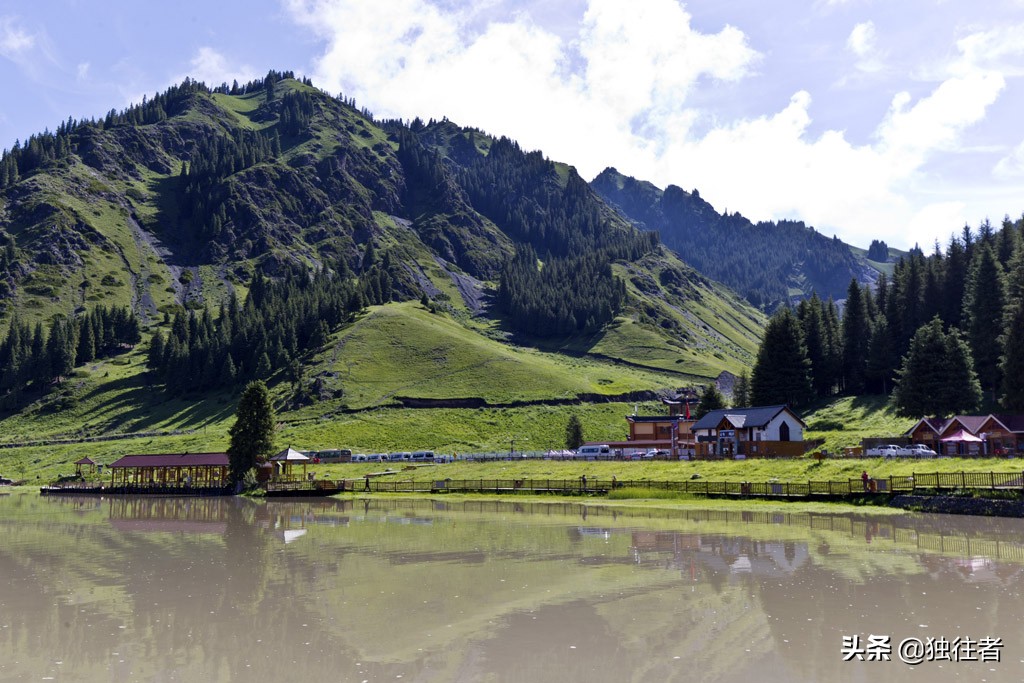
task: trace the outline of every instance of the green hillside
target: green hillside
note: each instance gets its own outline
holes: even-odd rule
[[[513,405],[606,400],[709,382],[724,370],[738,372],[752,363],[765,318],[731,290],[701,275],[613,210],[569,167],[521,150],[514,142],[445,121],[382,121],[283,72],[268,77],[230,90],[187,81],[143,103],[99,120],[70,121],[2,154],[0,164],[0,355],[0,430],[6,443],[119,435],[145,431],[204,430],[206,447],[218,447],[240,387],[255,376],[268,380],[285,424],[381,409],[408,418],[416,401]],[[128,310],[141,330],[142,343],[111,343],[84,357],[85,316],[100,307]],[[484,446],[505,440],[504,426],[469,419],[478,434],[466,437],[454,422],[432,442]],[[194,433],[145,445],[162,449],[198,444]],[[69,369],[61,369],[50,340],[63,333]],[[155,336],[168,347],[155,361],[149,349]],[[272,290],[268,299],[250,297],[253,287]],[[555,412],[542,431],[565,419],[553,405]],[[387,440],[367,437],[368,447]]]

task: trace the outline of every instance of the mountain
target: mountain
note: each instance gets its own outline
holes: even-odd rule
[[[816,291],[821,298],[843,299],[851,279],[856,278],[862,282],[873,282],[878,274],[875,268],[867,264],[863,250],[854,250],[836,237],[828,238],[800,221],[753,222],[738,213],[720,214],[695,190],[691,193],[671,184],[663,190],[649,182],[625,176],[613,168],[607,168],[590,183],[598,194],[641,229],[658,232],[662,241],[700,272],[733,288],[754,305],[765,310],[772,310],[781,304],[808,297]]]
[[[752,363],[764,317],[726,287],[699,273],[611,208],[571,167],[522,151],[515,142],[447,121],[382,121],[287,74],[272,72],[263,80],[216,89],[188,80],[136,106],[97,120],[67,121],[0,156],[0,322],[0,391],[8,411],[45,413],[103,395],[126,413],[93,424],[94,432],[138,429],[152,424],[141,407],[181,396],[203,399],[256,376],[269,379],[289,406],[325,401],[340,410],[394,405],[421,395],[440,400],[476,397],[499,402],[657,389],[706,380]],[[512,376],[528,390],[492,385],[490,367],[516,366]],[[134,354],[118,365],[118,353]]]

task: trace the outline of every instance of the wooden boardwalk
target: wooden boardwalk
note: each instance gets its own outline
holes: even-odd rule
[[[914,475],[872,479],[866,484],[860,478],[834,481],[813,481],[791,482],[773,481],[761,482],[715,481],[696,479],[677,481],[579,478],[575,479],[437,479],[426,481],[377,480],[356,483],[353,491],[391,493],[461,493],[603,495],[615,489],[640,489],[722,497],[753,498],[845,499],[866,494],[886,494],[944,492],[959,490],[999,490],[1024,492],[1024,472],[994,473],[918,473]]]
[[[421,481],[372,479],[344,480],[302,480],[267,483],[267,497],[305,497],[328,496],[346,492],[363,493],[406,493],[413,494],[480,493],[505,495],[541,494],[601,496],[615,489],[632,489],[673,492],[714,497],[839,500],[870,494],[892,495],[906,493],[924,494],[957,491],[1003,491],[1024,493],[1024,472],[957,472],[953,473],[916,473],[911,476],[896,476],[869,480],[867,486],[860,478],[834,481],[765,482],[715,481],[696,479],[679,481],[581,478],[575,479],[434,479]],[[189,487],[181,485],[147,484],[114,487],[80,482],[67,482],[41,487],[41,495],[80,494],[134,494],[196,496],[229,495],[232,490],[219,487]]]

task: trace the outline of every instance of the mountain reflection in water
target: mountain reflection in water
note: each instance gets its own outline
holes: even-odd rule
[[[1024,678],[1024,632],[1019,609],[1024,563],[1024,520],[917,515],[882,516],[723,510],[664,510],[480,501],[332,499],[256,501],[238,498],[46,498],[15,494],[0,501],[0,681],[41,680],[280,681],[316,677],[342,681],[850,681],[959,680],[1018,681]],[[999,637],[1003,642],[998,663],[934,661],[911,667],[898,661],[843,661],[843,636],[909,638]]]

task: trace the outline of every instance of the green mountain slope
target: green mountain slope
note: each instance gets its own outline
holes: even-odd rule
[[[312,414],[395,406],[403,399],[477,399],[497,404],[656,390],[707,381],[724,370],[738,371],[752,362],[764,320],[761,314],[725,287],[699,274],[612,209],[571,168],[521,150],[514,142],[444,122],[383,122],[284,73],[236,89],[214,91],[190,81],[102,121],[69,122],[5,153],[0,161],[0,240],[8,245],[0,262],[0,343],[15,321],[27,327],[78,318],[98,305],[130,307],[143,327],[143,342],[131,355],[78,364],[72,376],[31,382],[4,394],[6,433],[57,437],[85,430],[91,435],[197,423],[220,416],[232,395],[231,385],[183,385],[170,394],[144,358],[154,333],[168,339],[191,326],[189,341],[210,345],[207,363],[219,366],[230,357],[239,383],[262,372],[285,408]],[[224,308],[245,302],[258,274],[302,289],[313,275],[345,283],[360,314],[319,311],[320,320],[331,320],[322,337],[280,312],[269,315],[253,335],[230,343]],[[559,328],[533,329],[522,319],[530,310],[550,316]],[[531,278],[516,300],[508,299],[509,282],[525,273]],[[0,345],[0,373],[13,353],[8,343]],[[202,368],[179,366],[185,378],[198,377]],[[260,354],[271,358],[270,368],[256,367]],[[523,272],[508,270],[516,254]]]
[[[866,250],[850,247],[836,238],[828,238],[801,222],[787,221],[754,223],[739,214],[720,214],[694,190],[692,194],[672,185],[663,190],[648,182],[625,176],[609,167],[594,179],[591,186],[605,199],[641,228],[658,232],[664,243],[700,272],[733,288],[756,306],[770,310],[781,304],[810,296],[815,291],[822,298],[844,298],[851,278],[873,283],[879,270],[891,270],[891,265],[869,262],[866,258]]]

